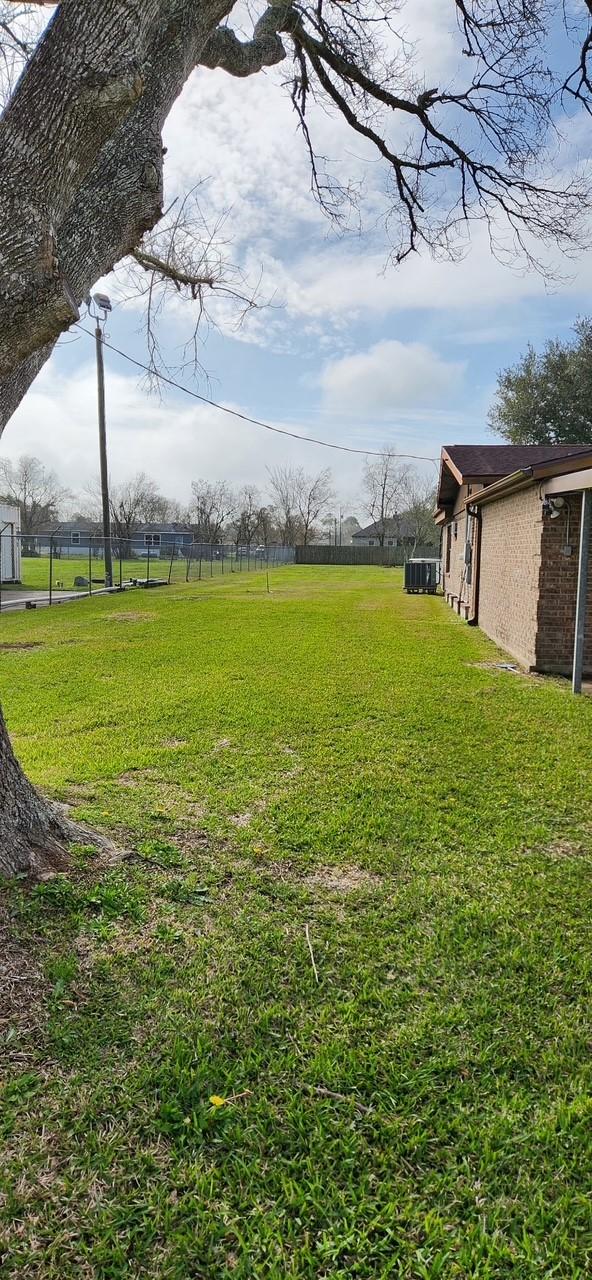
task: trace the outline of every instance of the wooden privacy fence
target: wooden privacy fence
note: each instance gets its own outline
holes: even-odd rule
[[[402,566],[410,557],[435,559],[439,557],[439,548],[434,546],[403,547],[307,545],[309,546],[295,546],[295,563],[303,565],[369,565]]]

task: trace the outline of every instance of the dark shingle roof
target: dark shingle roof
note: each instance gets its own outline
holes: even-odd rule
[[[481,478],[506,475],[530,466],[561,458],[590,452],[590,445],[507,445],[457,445],[445,446],[445,452],[464,477]]]
[[[445,445],[442,450],[437,500],[437,508],[448,508],[455,503],[460,482],[449,464],[462,476],[462,482],[480,481],[487,485],[523,469],[568,457],[576,457],[589,454],[592,448],[588,445],[490,445]]]
[[[388,537],[399,537],[412,536],[413,530],[411,523],[403,512],[400,516],[391,518],[385,518],[384,523],[384,534]],[[382,530],[382,521],[377,521],[364,528],[356,530],[352,536],[352,540],[362,537],[368,537],[379,536]]]

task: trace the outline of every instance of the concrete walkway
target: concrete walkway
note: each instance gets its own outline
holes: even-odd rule
[[[0,606],[2,612],[27,608],[26,607],[29,602],[36,607],[49,605],[49,592],[45,590],[29,589],[20,587],[16,589],[10,588],[4,586],[1,591]],[[78,591],[71,591],[53,590],[52,595],[52,605],[83,597],[89,593]]]

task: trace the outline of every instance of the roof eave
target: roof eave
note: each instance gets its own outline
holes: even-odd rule
[[[529,486],[533,481],[533,467],[520,469],[513,473],[498,480],[467,499],[465,505],[472,506],[480,506],[496,500],[500,497],[516,492]]]

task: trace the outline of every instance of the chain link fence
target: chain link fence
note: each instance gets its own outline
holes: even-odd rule
[[[199,543],[179,536],[167,538],[166,534],[141,535],[127,539],[111,537],[111,567],[105,556],[105,538],[85,531],[60,534],[25,535],[6,530],[0,533],[0,606],[1,610],[55,604],[105,591],[193,582],[224,575],[265,570],[294,562],[294,548],[274,546]]]

